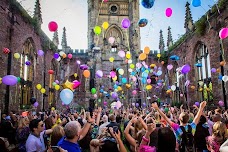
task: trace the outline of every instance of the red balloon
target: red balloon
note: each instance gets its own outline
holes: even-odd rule
[[[54,74],[54,71],[53,70],[49,70],[48,73],[50,74]]]
[[[48,24],[49,31],[54,32],[58,29],[58,24],[56,22],[52,21]]]
[[[3,48],[3,52],[6,54],[10,53],[10,50],[7,48]]]

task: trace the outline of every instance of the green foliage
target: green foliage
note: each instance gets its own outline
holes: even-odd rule
[[[181,38],[176,41],[172,46],[168,48],[169,53],[170,52],[176,48],[180,45],[187,39],[189,35],[187,33],[182,36],[181,37]]]
[[[20,109],[31,109],[31,105],[20,105]]]
[[[161,54],[160,60],[165,62],[166,64],[168,62],[169,56],[168,57],[169,52],[167,51],[163,51]]]
[[[195,24],[196,31],[195,29],[195,31],[197,35],[202,36],[204,35],[206,30],[207,24],[207,19],[206,15],[203,15]]]

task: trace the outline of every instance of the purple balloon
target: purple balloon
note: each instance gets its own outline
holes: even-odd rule
[[[31,62],[30,61],[26,61],[25,63],[27,66],[31,65]]]
[[[59,84],[60,83],[59,80],[55,80],[55,83]]]
[[[103,76],[103,72],[100,70],[99,69],[96,73],[96,75],[98,78],[102,78]]]
[[[44,54],[43,50],[38,50],[37,54],[40,56],[43,56]]]
[[[220,100],[219,103],[218,101],[219,106],[223,107],[224,106],[224,102]]]
[[[38,107],[39,103],[37,102],[36,101],[33,105],[34,107]]]
[[[119,98],[118,97],[118,94],[115,92],[112,93],[112,98],[115,99]]]
[[[126,29],[128,29],[130,27],[130,23],[131,24],[129,19],[128,18],[124,18],[122,21],[122,23],[121,23],[123,28]]]
[[[214,68],[212,68],[211,71],[213,73],[215,73],[217,70]]]
[[[146,107],[146,103],[144,101],[143,106],[144,107]]]
[[[55,59],[58,59],[59,58],[59,54],[57,53],[56,53],[53,55]]]
[[[87,70],[88,68],[88,66],[84,64],[82,65],[80,65],[80,69],[83,70]]]
[[[2,83],[6,84],[4,85],[8,85],[12,86],[16,84],[17,84],[18,80],[16,79],[18,78],[13,75],[7,75],[2,78]]]
[[[139,105],[139,103],[136,103],[135,106],[138,107]]]
[[[187,74],[190,70],[191,69],[190,65],[187,64],[183,66],[181,70],[181,71],[183,74]]]
[[[199,102],[195,102],[195,104],[198,108],[200,104]]]

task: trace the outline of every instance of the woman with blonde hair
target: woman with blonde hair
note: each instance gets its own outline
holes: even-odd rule
[[[207,137],[207,146],[208,150],[210,150],[212,152],[219,152],[219,149],[220,147],[225,141],[228,137],[227,128],[225,124],[220,121],[217,122],[213,125],[212,136]]]
[[[51,135],[51,146],[56,146],[58,142],[65,134],[63,127],[59,125],[58,125],[54,127],[53,130],[53,131]]]
[[[21,117],[19,120],[18,124],[18,128],[16,134],[17,139],[19,144],[19,151],[22,152],[26,152],[25,144],[28,137],[30,133],[29,125],[30,121],[29,121],[28,117]]]

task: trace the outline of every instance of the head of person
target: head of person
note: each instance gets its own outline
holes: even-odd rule
[[[213,122],[217,122],[222,120],[222,118],[220,114],[215,114],[212,118]]]
[[[79,123],[80,122],[75,121],[71,121],[67,123],[64,128],[65,135],[67,139],[71,140],[75,140],[77,143],[77,141],[79,138],[79,133],[81,129],[81,127]]]
[[[189,114],[185,112],[182,112],[179,117],[180,122],[183,124],[185,124],[189,122]]]
[[[213,126],[212,132],[215,137],[216,137],[218,142],[221,144],[228,138],[227,129],[226,125],[222,122],[221,121],[217,121],[219,122],[216,122]]]
[[[116,116],[112,114],[109,116],[109,118],[111,122],[115,122],[116,120]]]
[[[201,115],[199,122],[199,125],[201,125],[207,122],[206,118],[204,117],[206,116]]]
[[[219,115],[222,113],[221,109],[217,108],[219,109],[215,109],[215,114],[219,114]]]
[[[47,117],[49,118],[45,119],[44,123],[45,121],[45,128],[47,129],[51,129],[54,124],[52,118],[53,117]]]
[[[176,138],[172,130],[168,127],[163,127],[165,128],[160,128],[158,131],[158,152],[164,152],[166,151],[169,152],[167,151],[171,152],[175,152],[176,142]]]
[[[21,129],[27,126],[30,122],[27,116],[23,117],[22,116],[19,120],[18,125],[19,130],[21,127]]]
[[[38,135],[44,130],[44,124],[42,120],[40,119],[32,119],[34,120],[30,121],[29,127],[31,132],[32,132]]]
[[[63,127],[59,125],[58,125],[54,127],[53,130],[51,137],[51,144],[52,146],[56,146],[58,142],[65,134]]]
[[[107,115],[103,115],[102,120],[104,123],[107,122],[108,122],[108,116]]]

